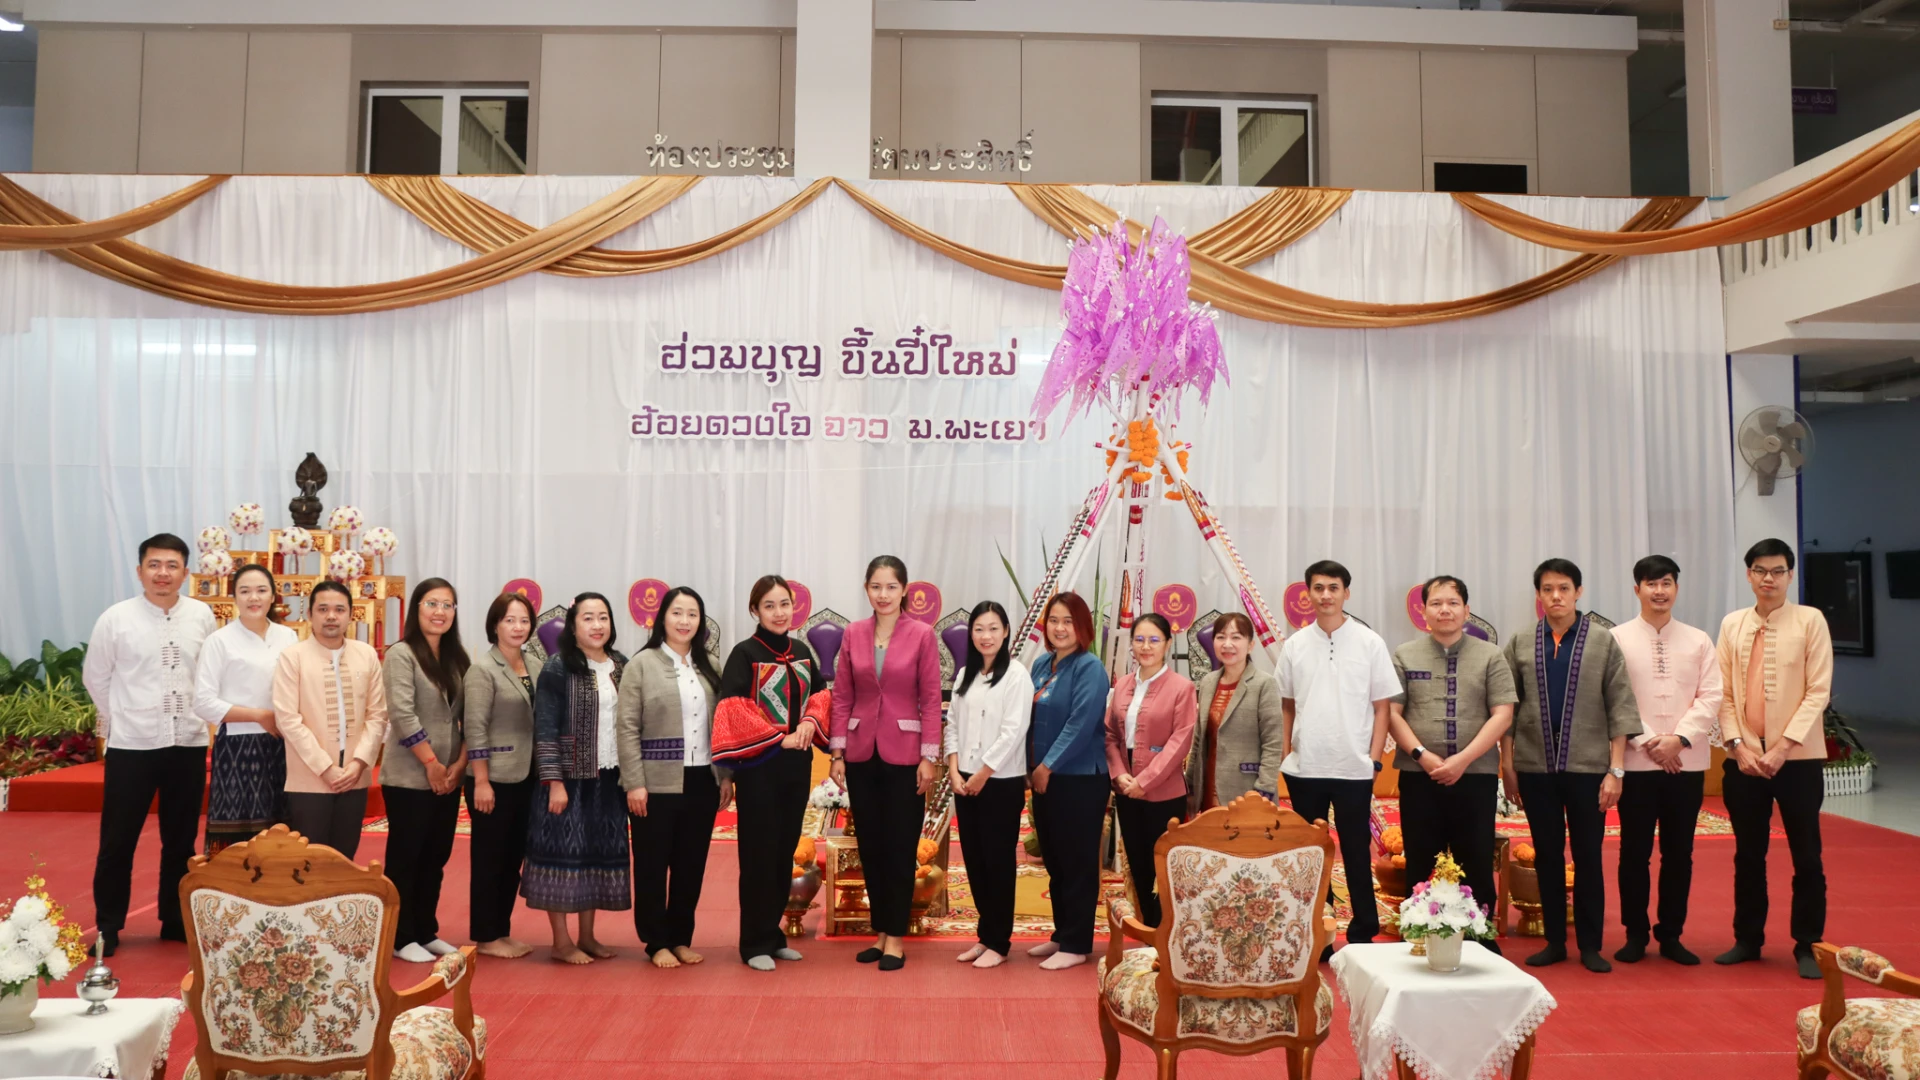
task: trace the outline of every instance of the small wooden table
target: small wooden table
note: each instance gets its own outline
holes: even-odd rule
[[[1427,1080],[1474,1080],[1488,1064],[1510,1068],[1512,1080],[1526,1080],[1530,1074],[1537,1029],[1557,1003],[1536,978],[1480,945],[1468,942],[1462,950],[1461,967],[1451,974],[1431,971],[1425,957],[1413,956],[1407,942],[1346,946],[1331,961],[1341,995],[1348,1001],[1351,1035],[1365,1080],[1416,1080],[1415,1059],[1425,1068]]]
[[[41,999],[33,1013],[35,1027],[24,1032],[0,1037],[0,1077],[87,1076],[117,1077],[121,1080],[160,1080],[165,1076],[170,1040],[184,1006],[179,998],[118,998],[110,1002],[106,1014],[84,1016],[88,1003],[66,995]],[[61,982],[53,987],[71,993],[72,982]]]

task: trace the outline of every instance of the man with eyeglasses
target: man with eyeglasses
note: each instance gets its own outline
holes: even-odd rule
[[[1834,651],[1823,613],[1788,600],[1795,562],[1794,549],[1780,539],[1766,539],[1751,547],[1744,558],[1755,605],[1727,615],[1720,629],[1717,652],[1726,692],[1718,720],[1728,756],[1724,764],[1723,797],[1735,837],[1734,918],[1735,946],[1715,959],[1717,964],[1730,965],[1759,959],[1769,905],[1766,866],[1773,806],[1778,803],[1793,863],[1791,929],[1799,974],[1809,980],[1823,977],[1812,948],[1824,935],[1826,895],[1819,816],[1824,797],[1824,715],[1831,693]]]

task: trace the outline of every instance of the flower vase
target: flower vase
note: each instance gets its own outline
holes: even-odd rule
[[[0,1036],[28,1031],[34,1027],[32,1015],[39,1001],[38,977],[31,977],[23,984],[0,997]]]
[[[1429,968],[1437,972],[1452,972],[1458,970],[1461,964],[1462,947],[1465,937],[1457,934],[1445,936],[1430,934],[1423,939],[1426,946],[1426,956]]]

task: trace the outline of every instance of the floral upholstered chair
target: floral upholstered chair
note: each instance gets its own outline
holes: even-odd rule
[[[180,887],[193,970],[182,983],[182,995],[197,1024],[199,1039],[185,1080],[234,1080],[299,1075],[364,1080],[484,1080],[485,1023],[472,1013],[470,993],[476,957],[472,946],[439,958],[425,981],[399,992],[388,982],[399,897],[377,861],[361,869],[332,848],[315,845],[281,825],[211,857],[195,857]],[[426,1004],[452,993],[452,1010]]]
[[[1244,1056],[1280,1046],[1287,1049],[1288,1076],[1296,1080],[1310,1075],[1314,1050],[1328,1037],[1333,1011],[1332,991],[1321,981],[1317,960],[1332,931],[1322,916],[1330,879],[1333,845],[1324,823],[1312,823],[1252,792],[1169,829],[1155,845],[1157,883],[1164,910],[1161,926],[1152,929],[1138,922],[1129,901],[1111,902],[1109,950],[1099,963],[1099,1014],[1109,1080],[1118,1075],[1121,1033],[1152,1047],[1161,1079],[1176,1076],[1178,1054],[1192,1048]],[[1129,937],[1150,947],[1125,949]]]
[[[1895,970],[1888,960],[1863,948],[1842,948],[1823,942],[1814,945],[1816,958],[1825,976],[1825,993],[1822,1003],[1804,1008],[1797,1015],[1798,1072],[1802,1080],[1829,1076],[1852,1080],[1917,1080],[1920,1076],[1920,999],[1920,978]],[[1850,976],[1907,997],[1846,998],[1843,976]]]

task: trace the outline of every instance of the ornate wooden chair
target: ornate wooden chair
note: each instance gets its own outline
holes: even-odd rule
[[[1814,944],[1816,958],[1825,976],[1825,994],[1821,1003],[1801,1010],[1796,1017],[1799,1076],[1804,1080],[1830,1076],[1856,1080],[1913,1080],[1920,1077],[1920,999],[1920,978],[1895,970],[1889,960],[1859,947],[1837,947],[1823,942]],[[1846,998],[1843,974],[1907,997]]]
[[[425,981],[399,992],[388,982],[399,897],[376,861],[365,868],[281,825],[209,857],[194,857],[180,886],[193,969],[182,983],[182,995],[199,1028],[194,1058],[185,1080],[251,1080],[256,1077],[329,1076],[344,1080],[484,1080],[485,1022],[472,1014],[470,992],[476,956],[472,946],[439,958]],[[452,992],[452,1010],[427,1004]]]
[[[1109,949],[1098,965],[1100,1025],[1106,1056],[1105,1078],[1114,1080],[1119,1070],[1121,1032],[1152,1047],[1161,1080],[1176,1077],[1178,1055],[1192,1048],[1242,1056],[1284,1046],[1289,1078],[1310,1077],[1314,1051],[1328,1037],[1333,1011],[1332,991],[1322,982],[1317,961],[1332,932],[1323,915],[1334,849],[1324,822],[1312,823],[1251,793],[1169,829],[1155,845],[1157,884],[1164,912],[1159,928],[1140,924],[1127,900],[1111,901]],[[1148,948],[1125,949],[1126,937],[1148,944]]]

